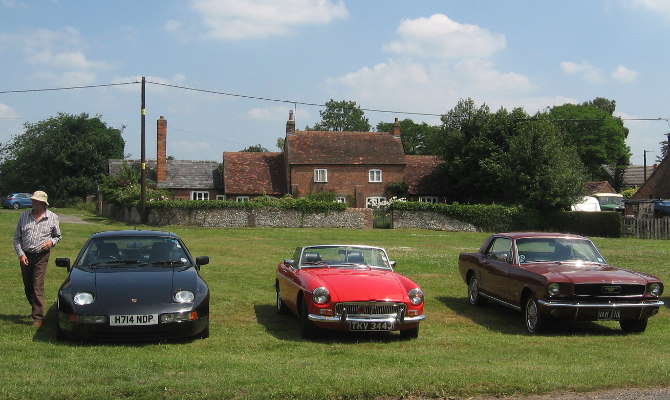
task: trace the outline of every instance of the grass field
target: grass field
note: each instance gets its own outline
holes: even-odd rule
[[[211,289],[211,337],[204,340],[134,344],[84,344],[56,341],[56,301],[58,288],[66,276],[66,270],[54,266],[55,257],[74,257],[90,234],[101,230],[128,229],[125,225],[76,210],[56,209],[57,214],[80,214],[89,224],[60,223],[64,240],[53,250],[46,285],[48,313],[44,326],[35,329],[26,316],[31,312],[24,296],[18,263],[12,244],[18,211],[0,210],[0,232],[3,249],[0,253],[0,383],[1,399],[92,399],[125,398],[141,399],[228,398],[389,398],[417,396],[465,398],[480,395],[503,395],[543,393],[559,390],[584,391],[618,387],[670,387],[670,309],[666,306],[650,320],[646,333],[635,335],[622,335],[616,322],[559,324],[547,335],[527,336],[520,313],[493,305],[482,308],[471,307],[466,298],[466,286],[457,272],[458,253],[477,249],[488,235],[483,233],[455,233],[421,230],[283,229],[221,229],[190,227],[168,227],[182,237],[194,256],[209,255],[212,262],[201,270]],[[295,246],[327,243],[357,243],[384,246],[397,264],[396,270],[419,283],[426,294],[426,321],[422,323],[418,339],[403,340],[397,335],[331,335],[310,342],[300,338],[297,318],[275,314],[274,274],[279,260],[290,257]],[[670,283],[670,241],[592,238],[611,264],[649,272]],[[667,288],[663,301],[670,304]]]

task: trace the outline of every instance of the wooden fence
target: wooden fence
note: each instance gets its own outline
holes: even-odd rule
[[[622,235],[632,237],[643,239],[670,239],[670,217],[657,218],[647,217],[641,218],[623,218],[623,224]]]

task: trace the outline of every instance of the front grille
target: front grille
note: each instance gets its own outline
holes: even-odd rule
[[[405,310],[405,304],[401,303],[381,302],[348,302],[344,303],[338,303],[335,308],[337,315],[341,315],[344,309],[347,315],[398,315],[399,312],[404,314]]]
[[[575,284],[574,291],[576,296],[610,297],[618,298],[619,297],[624,297],[643,296],[646,290],[646,286],[642,284],[605,284],[599,283],[597,284]]]

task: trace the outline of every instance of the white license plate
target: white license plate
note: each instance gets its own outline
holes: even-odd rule
[[[616,309],[602,309],[598,310],[598,320],[607,320],[616,321],[620,320],[620,310]]]
[[[389,331],[393,330],[393,323],[389,322],[350,322],[350,331]]]
[[[158,314],[150,314],[134,315],[110,315],[110,326],[126,326],[149,325],[154,325],[158,324]]]

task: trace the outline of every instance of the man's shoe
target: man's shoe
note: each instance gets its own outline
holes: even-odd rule
[[[42,325],[43,321],[41,320],[35,319],[37,320],[34,320],[32,325],[38,327],[40,327]]]

